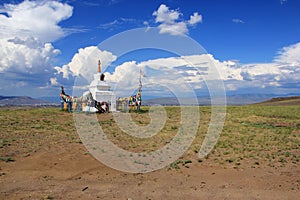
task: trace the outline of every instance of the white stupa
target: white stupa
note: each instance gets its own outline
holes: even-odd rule
[[[104,80],[105,75],[101,73],[101,63],[99,59],[98,66],[98,73],[94,74],[94,79],[91,83],[89,87],[89,90],[92,95],[93,99],[98,102],[106,102],[108,103],[110,107],[109,108],[110,111],[116,111],[116,98],[115,94],[111,91],[110,90],[111,86]]]

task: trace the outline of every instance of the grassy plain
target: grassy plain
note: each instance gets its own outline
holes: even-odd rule
[[[197,154],[207,131],[210,118],[210,107],[200,107],[200,125],[195,139],[186,153],[176,161],[164,169],[144,175],[135,175],[114,171],[96,161],[83,146],[76,132],[72,113],[63,112],[56,108],[0,108],[0,199],[65,199],[69,198],[108,199],[130,199],[158,199],[162,198],[173,199],[173,193],[178,193],[179,182],[189,179],[186,186],[182,185],[182,191],[176,196],[193,199],[204,198],[221,199],[225,195],[236,200],[249,191],[245,199],[252,199],[260,195],[264,200],[275,191],[280,197],[292,197],[300,195],[300,171],[299,167],[300,159],[300,106],[273,106],[254,105],[250,106],[227,106],[227,114],[223,131],[213,151],[203,159],[199,159]],[[167,114],[167,120],[162,130],[155,136],[146,139],[132,137],[122,132],[115,122],[112,114],[97,114],[99,123],[110,140],[120,147],[134,152],[151,151],[162,147],[172,139],[180,127],[180,107],[165,107]],[[234,187],[234,178],[231,185],[223,181],[227,174],[242,173],[237,175],[253,181],[240,188]],[[219,191],[212,196],[211,191],[214,186],[209,184],[209,180],[214,180],[204,174],[196,174],[198,169],[205,170],[212,174],[219,170],[229,170],[220,172],[220,177],[216,176],[215,184],[220,182]],[[144,107],[142,113],[131,113],[132,118],[139,126],[144,126],[150,123],[148,108]],[[268,189],[264,190],[255,189],[255,176],[259,176],[261,182],[266,177],[270,178]],[[92,182],[100,179],[95,170],[95,168],[110,175],[110,179],[101,180],[110,186],[105,187],[99,183]],[[160,190],[146,186],[152,180],[157,186],[167,183],[170,194]],[[139,193],[121,190],[123,184],[132,184],[144,193]],[[77,188],[79,179],[85,180],[82,186],[82,190]],[[279,177],[266,176],[271,173],[276,174],[278,171]],[[194,194],[188,190],[196,186]],[[88,182],[89,191],[83,190]],[[20,181],[24,176],[28,182]],[[93,186],[97,186],[99,190],[92,190]],[[33,183],[40,180],[38,187]],[[250,170],[254,177],[248,174]],[[115,189],[112,185],[119,185]],[[281,178],[284,183],[279,183]],[[265,181],[260,184],[266,185]],[[61,184],[70,185],[65,187]],[[189,178],[193,175],[195,179]],[[118,181],[113,179],[118,177]],[[140,187],[144,184],[145,188]]]

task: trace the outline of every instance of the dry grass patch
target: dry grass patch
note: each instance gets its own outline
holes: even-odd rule
[[[190,160],[194,163],[209,163],[213,165],[221,165],[227,167],[241,168],[248,167],[259,167],[263,164],[273,167],[279,167],[288,164],[299,164],[300,156],[299,152],[300,136],[300,106],[278,106],[274,107],[266,106],[235,106],[227,108],[227,115],[223,131],[214,149],[206,158],[199,161],[197,155],[208,128],[210,120],[210,107],[200,107],[200,125],[196,136],[188,151],[179,159],[183,162]],[[9,159],[13,160],[18,155],[26,154],[48,148],[56,144],[75,143],[80,143],[71,113],[62,112],[57,108],[43,108],[33,109],[22,108],[18,109],[0,109],[0,156],[2,161]],[[125,133],[118,127],[112,114],[97,114],[98,121],[108,138],[121,148],[134,152],[149,152],[159,149],[170,142],[180,128],[181,113],[179,107],[165,107],[167,118],[166,122],[161,130],[154,136],[150,138],[140,138],[131,136]],[[143,107],[143,112],[139,113],[129,113],[132,119],[138,126],[147,126],[151,121],[148,107]]]

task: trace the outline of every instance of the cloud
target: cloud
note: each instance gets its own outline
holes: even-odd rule
[[[134,61],[129,61],[131,62],[126,62],[118,66],[112,74],[108,72],[105,73],[106,79],[108,81],[113,84],[114,89],[118,95],[122,95],[131,94],[132,91],[136,89],[139,84],[139,68],[136,62]]]
[[[124,0],[110,0],[108,1],[104,1],[109,3],[107,4],[109,5],[114,5],[119,3],[123,1]]]
[[[93,7],[97,7],[101,5],[99,2],[85,1],[80,1],[83,5]]]
[[[114,72],[110,73],[106,73],[107,80],[112,83],[115,87],[117,94],[122,95],[130,94],[135,90],[136,90],[139,84],[139,72],[140,68],[147,76],[143,79],[143,86],[147,88],[146,91],[155,91],[156,94],[164,96],[168,92],[168,88],[175,88],[184,95],[186,88],[186,83],[196,90],[205,87],[205,81],[222,79],[223,80],[242,80],[239,69],[235,69],[235,63],[229,61],[221,62],[213,58],[212,54],[203,54],[201,55],[195,55],[174,57],[153,59],[141,62],[132,61],[130,62],[126,62],[116,67]],[[216,66],[221,72],[222,70],[221,76],[213,70]],[[181,85],[179,80],[183,81]]]
[[[279,0],[280,2],[280,4],[284,4],[287,3],[287,0]]]
[[[300,42],[292,45],[282,48],[278,53],[273,62],[267,63],[253,63],[241,65],[241,75],[244,80],[237,83],[239,89],[246,88],[254,88],[259,89],[268,88],[268,92],[278,92],[287,91],[296,92],[300,85],[300,61],[299,57],[300,53]]]
[[[300,65],[298,55],[300,47],[299,43],[282,48],[278,53],[273,62],[265,63],[252,63],[242,64],[235,60],[227,60],[223,61],[216,59],[212,54],[203,54],[152,59],[139,62],[134,60],[123,63],[115,67],[113,72],[111,69],[105,72],[106,80],[112,85],[112,89],[116,92],[117,96],[126,96],[132,94],[137,90],[139,83],[140,70],[147,76],[142,78],[144,94],[150,95],[165,96],[170,95],[170,88],[180,91],[184,97],[186,89],[186,84],[190,86],[197,92],[207,92],[206,87],[207,82],[218,80],[223,80],[226,91],[234,91],[263,92],[271,92],[275,93],[290,92],[296,92],[300,85]],[[117,59],[115,55],[107,51],[101,50],[94,46],[90,46],[79,50],[74,56],[70,63],[61,67],[56,67],[57,72],[55,77],[51,79],[52,84],[56,85],[70,79],[72,80],[76,77],[81,77],[86,80],[82,86],[87,86],[91,81],[96,71],[98,59],[101,59],[104,69]]]
[[[291,45],[283,48],[279,51],[277,56],[275,58],[275,62],[281,63],[284,64],[289,64],[287,65],[292,66],[299,67],[300,65],[300,43],[296,43],[296,44]]]
[[[110,22],[102,24],[101,24],[96,28],[107,30],[113,30],[119,28],[124,25],[131,25],[129,24],[136,26],[142,26],[144,22],[140,20],[131,18],[118,18],[120,19],[116,19]]]
[[[61,78],[67,79],[71,76],[80,76],[87,80],[90,83],[93,79],[93,75],[97,72],[98,60],[101,60],[101,69],[103,73],[108,65],[109,66],[112,62],[116,60],[116,56],[114,55],[110,52],[106,51],[102,51],[95,46],[90,46],[83,48],[79,49],[77,53],[73,56],[72,60],[68,64],[64,65],[61,67],[56,66],[55,68],[56,72],[56,75],[61,75],[62,76],[59,80],[63,79]]]
[[[98,28],[103,29],[112,29],[110,28],[114,27],[118,26],[121,22],[117,20],[113,20],[113,21],[103,24],[99,25]]]
[[[5,4],[0,7],[0,76],[3,82],[7,85],[14,85],[21,82],[20,86],[28,88],[45,86],[48,82],[50,85],[58,82],[54,79],[49,80],[55,71],[54,66],[56,57],[60,54],[60,50],[55,48],[52,44],[53,41],[65,36],[75,30],[65,29],[58,25],[60,22],[69,18],[73,12],[73,8],[67,4],[56,1],[32,1],[26,0],[18,4]]]
[[[50,84],[56,86],[60,84],[57,82],[57,78],[50,78]]]
[[[163,23],[165,24],[161,24],[157,27],[160,29],[160,33],[168,33],[172,35],[180,35],[187,34],[188,32],[188,30],[186,24],[183,22],[179,22],[177,23],[169,24]]]
[[[188,25],[192,25],[193,26],[197,24],[198,23],[202,22],[202,16],[200,15],[196,12],[192,15],[188,21],[186,21],[180,20],[180,17],[184,15],[177,10],[170,10],[166,5],[162,4],[161,4],[156,12],[155,10],[152,15],[156,17],[154,22],[159,23],[158,29],[159,28],[160,29],[160,33],[168,33],[172,35],[183,35],[188,33]]]
[[[125,96],[133,94],[138,90],[139,84],[140,68],[147,76],[142,78],[143,86],[143,93],[149,93],[148,95],[156,94],[160,96],[164,96],[168,93],[170,93],[170,89],[174,88],[178,91],[184,91],[184,86],[180,84],[180,73],[174,69],[174,65],[171,69],[164,65],[165,64],[174,62],[178,58],[170,58],[166,60],[162,59],[154,60],[138,63],[136,61],[132,61],[126,62],[118,66],[113,73],[105,72],[106,80],[112,84],[114,92],[119,96]],[[156,63],[160,61],[165,61],[160,69]]]
[[[106,73],[107,80],[117,85],[117,92],[124,95],[129,92],[137,89],[138,85],[139,69],[146,73],[147,77],[143,79],[143,86],[156,92],[156,94],[164,95],[167,89],[160,85],[172,87],[180,87],[177,81],[179,77],[183,78],[185,82],[189,84],[196,90],[205,88],[205,81],[209,81],[219,79],[223,81],[227,91],[252,91],[256,92],[260,91],[277,93],[284,92],[296,92],[300,85],[300,67],[299,56],[300,43],[284,47],[274,61],[269,63],[255,63],[241,64],[237,61],[230,60],[224,61],[217,60],[213,55],[209,54],[182,56],[177,57],[161,58],[140,62],[133,61],[124,63],[116,67],[115,71],[111,73]]]
[[[231,20],[233,21],[231,22],[239,24],[243,24],[246,23],[242,20],[237,18],[235,18]]]
[[[161,4],[157,11],[155,11],[154,10],[153,15],[156,16],[156,22],[163,23],[167,23],[171,24],[175,22],[179,17],[182,14],[177,11],[173,10],[169,10],[169,9],[166,5],[162,4]]]
[[[38,73],[48,73],[51,69],[52,61],[60,52],[59,50],[54,48],[51,43],[40,44],[40,42],[33,38],[27,38],[26,40],[22,40],[18,38],[15,38],[10,40],[0,40],[0,72],[4,72],[8,71],[13,72],[17,72],[15,73],[21,72],[28,75]]]
[[[62,67],[56,66],[54,68],[56,71],[55,75],[56,74],[62,74],[62,77],[65,79],[69,79],[70,76],[73,76],[73,74],[71,70],[70,69],[69,65],[63,65]]]
[[[198,23],[202,22],[202,15],[199,15],[196,11],[194,14],[190,16],[189,24],[192,25],[194,25]]]
[[[66,32],[57,24],[61,21],[67,19],[72,16],[73,8],[67,4],[65,4],[55,1],[32,1],[26,0],[19,4],[4,4],[0,9],[1,12],[0,17],[0,30],[1,28],[0,37],[3,38],[8,38],[17,37],[23,39],[29,37],[39,38],[40,42],[51,42],[56,40],[66,35]]]

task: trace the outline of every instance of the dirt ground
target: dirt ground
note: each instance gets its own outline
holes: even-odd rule
[[[298,199],[300,195],[300,169],[299,164],[288,163],[281,167],[272,167],[262,163],[256,166],[250,165],[236,168],[232,165],[220,165],[209,159],[199,162],[195,159],[186,167],[180,165],[180,170],[168,167],[152,172],[143,174],[133,174],[121,172],[110,168],[102,164],[90,155],[81,142],[70,142],[70,136],[61,136],[57,139],[57,133],[44,136],[36,134],[30,137],[25,146],[20,143],[11,142],[7,145],[2,144],[1,155],[14,157],[12,162],[0,160],[0,199],[101,199],[140,200],[173,199],[278,199]],[[56,116],[64,118],[67,114],[59,114]],[[34,146],[42,140],[41,145]],[[1,131],[5,130],[4,124]]]
[[[199,164],[197,163],[189,165],[189,169],[184,167],[178,170],[165,168],[154,172],[143,174],[130,174],[117,171],[105,166],[88,154],[85,154],[85,148],[80,144],[70,144],[63,146],[53,146],[49,149],[44,149],[37,152],[17,157],[15,162],[1,162],[0,193],[0,199],[126,199],[143,199],[147,200],[154,199],[297,199],[300,195],[299,178],[300,168],[296,166],[287,166],[284,168],[276,169],[265,166],[261,166],[256,168],[237,169],[229,168],[224,169],[217,166],[211,166],[207,163]]]

